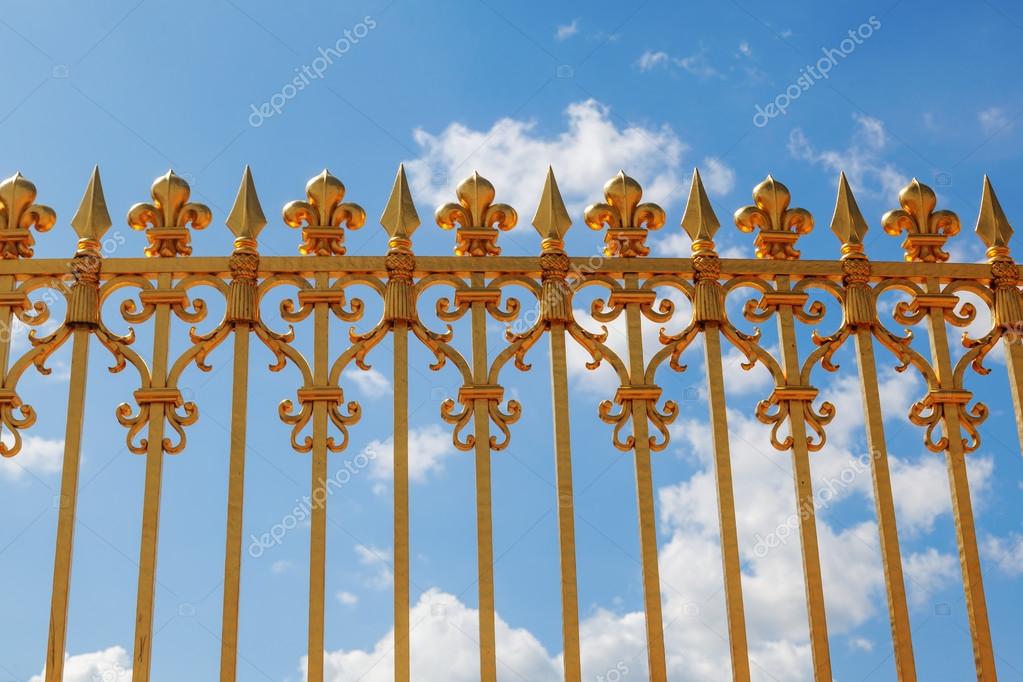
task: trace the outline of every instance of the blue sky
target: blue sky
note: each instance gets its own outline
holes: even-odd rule
[[[167,3],[10,3],[0,20],[0,55],[8,66],[0,106],[0,174],[24,173],[58,214],[58,226],[38,239],[37,257],[66,257],[75,245],[69,224],[93,164],[101,165],[118,257],[141,255],[145,240],[122,219],[131,203],[148,200],[150,181],[172,167],[214,211],[213,225],[194,236],[196,255],[227,254],[233,238],[224,225],[244,164],[250,164],[270,223],[259,239],[263,254],[295,254],[300,236],[281,222],[278,210],[326,165],[371,218],[348,238],[350,254],[383,254],[387,239],[377,224],[398,162],[406,162],[423,225],[413,238],[417,254],[449,254],[454,239],[430,220],[461,179],[477,168],[524,220],[499,239],[507,255],[535,255],[540,241],[528,223],[550,162],[576,222],[567,239],[571,255],[596,255],[601,240],[580,221],[583,205],[600,199],[602,183],[623,167],[668,211],[668,225],[650,239],[655,255],[688,256],[689,242],[678,225],[692,167],[699,166],[723,225],[717,243],[725,256],[752,256],[752,237],[735,231],[728,218],[770,171],[821,224],[800,241],[804,258],[836,258],[839,244],[828,228],[839,170],[845,170],[871,228],[865,245],[873,259],[901,259],[900,243],[879,228],[901,185],[914,175],[937,189],[941,206],[960,212],[965,232],[949,243],[955,261],[978,261],[984,249],[972,232],[984,172],[990,175],[1010,220],[1022,221],[1023,94],[1014,87],[1022,58],[1023,10],[1004,0],[976,3],[813,3],[412,2],[283,3],[214,1]],[[186,372],[183,390],[202,410],[185,452],[166,462],[153,665],[156,680],[214,679],[218,669],[230,382],[230,344],[215,353],[213,373]],[[68,644],[68,681],[129,680],[144,459],[128,453],[113,411],[136,387],[130,376],[107,374],[108,357],[93,345]],[[438,405],[458,390],[455,371],[430,372],[425,351],[412,350],[414,676],[418,679],[475,679],[475,567],[472,457],[453,451]],[[529,374],[508,368],[502,380],[526,407],[507,451],[494,456],[495,537],[500,679],[555,680],[559,675],[558,576],[546,352],[537,347]],[[331,459],[334,475],[363,451],[371,462],[329,499],[327,641],[330,682],[390,680],[390,364],[386,342],[371,357],[375,372],[345,374],[345,390],[364,406],[348,452]],[[294,391],[298,376],[267,374],[268,352],[253,350],[245,538],[293,523],[279,543],[247,552],[244,565],[239,680],[302,680],[309,534],[297,508],[309,487],[309,459],[291,451],[275,405]],[[644,679],[642,604],[631,458],[611,447],[610,427],[596,423],[596,405],[616,388],[609,372],[585,372],[576,352],[571,380],[584,671],[587,679]],[[728,666],[701,349],[695,347],[684,375],[663,368],[658,379],[683,408],[668,450],[654,458],[665,622],[672,680],[722,679]],[[784,524],[794,509],[788,456],[771,450],[750,410],[771,388],[764,373],[743,373],[733,352],[726,369],[748,627],[757,680],[806,680],[809,668],[799,551],[793,540],[758,557],[757,538]],[[943,462],[923,447],[922,432],[904,418],[924,385],[879,354],[916,653],[921,679],[970,679],[972,662]],[[0,680],[34,680],[44,660],[69,355],[65,348],[49,378],[26,377],[21,393],[41,413],[21,456],[0,464],[0,603],[8,616],[0,642]],[[1000,351],[989,375],[969,382],[992,411],[970,465],[998,668],[1002,680],[1023,679],[1020,637],[1023,469]],[[819,516],[835,678],[843,680],[894,680],[869,474],[857,473]],[[840,372],[813,378],[840,409],[826,449],[812,460],[818,486],[850,469],[865,451],[854,359],[846,349]],[[330,341],[338,353],[348,329],[338,324]],[[210,325],[223,312],[209,293]],[[182,324],[171,350],[185,348]],[[366,326],[380,311],[369,299]],[[591,293],[576,301],[582,317]],[[308,328],[296,343],[308,351]]]

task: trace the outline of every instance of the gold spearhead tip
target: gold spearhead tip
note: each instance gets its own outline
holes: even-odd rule
[[[1007,249],[1013,230],[1001,206],[988,177],[984,175],[983,183],[982,198],[975,231],[989,249]]]
[[[79,248],[91,248],[98,251],[99,242],[111,226],[112,221],[108,211],[103,190],[98,165],[92,171],[86,191],[76,212],[70,222],[72,227],[80,239]]]
[[[844,172],[840,176],[837,198],[831,225],[832,230],[844,245],[852,245],[861,246],[863,238],[868,230],[868,226],[857,204]]]
[[[532,223],[542,238],[542,243],[551,248],[562,248],[562,241],[572,222],[560,193],[552,168],[549,166],[548,171],[538,207],[533,218]]]
[[[719,222],[714,212],[701,179],[698,169],[694,169],[689,197],[681,221],[681,225],[693,241],[695,251],[699,242],[712,243],[714,235],[720,226]]]
[[[234,204],[226,220],[226,224],[236,236],[236,248],[244,247],[255,248],[255,243],[259,233],[267,223],[266,218],[258,198],[250,167],[246,165]]]
[[[390,197],[380,218],[380,223],[390,237],[389,244],[392,248],[403,246],[407,248],[410,244],[410,237],[421,223],[409,189],[403,163],[399,167]]]

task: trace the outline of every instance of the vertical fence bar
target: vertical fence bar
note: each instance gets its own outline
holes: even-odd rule
[[[968,617],[978,680],[989,682],[997,679],[973,513],[958,406],[946,405],[942,412],[943,431],[947,440],[946,459],[955,525],[958,543]],[[954,390],[953,375],[948,342],[944,308],[930,305],[928,312],[929,332],[932,361],[942,391]],[[926,282],[927,294],[940,295],[942,286],[937,278],[929,277]]]
[[[311,469],[311,508],[308,649],[308,682],[324,682],[325,626],[326,521],[327,473],[327,401],[315,400],[313,407],[313,443]],[[314,357],[313,380],[316,387],[325,387],[328,383],[329,321],[329,302],[317,300],[314,304]],[[321,291],[328,288],[328,273],[316,273],[316,287]]]
[[[45,674],[46,682],[60,682],[63,678],[72,564],[88,366],[89,339],[100,318],[99,282],[101,267],[100,240],[111,224],[102,189],[98,168],[94,168],[80,207],[70,222],[79,236],[78,246],[70,267],[74,282],[67,294],[66,326],[70,328],[73,339],[60,496]],[[6,373],[10,339],[11,307],[3,306],[0,311],[5,333],[0,350],[0,370]],[[5,276],[0,279],[0,291],[7,292],[13,289],[14,277]]]
[[[862,242],[869,228],[856,202],[846,177],[843,172],[839,179],[838,193],[831,228],[842,243],[842,265],[844,290],[842,294],[843,327],[833,338],[833,344],[841,344],[850,335],[854,338],[860,382],[880,544],[897,677],[900,681],[915,682],[916,674],[908,610],[884,428],[884,419],[880,399],[873,338],[875,334],[891,342],[891,337],[878,320],[876,295],[869,287],[871,265],[865,254]]]
[[[800,539],[814,677],[819,682],[830,681],[832,677],[824,597],[815,513],[815,508],[805,418],[806,402],[802,399],[790,399],[788,419],[792,438],[792,463],[799,521]],[[793,304],[782,302],[777,309],[778,331],[784,370],[790,386],[798,385],[801,372],[794,323]],[[777,292],[790,291],[789,275],[781,275],[775,279]]]
[[[59,682],[63,679],[64,657],[66,646],[67,622],[77,500],[88,363],[88,348],[91,329],[81,325],[72,332],[72,351],[63,462],[61,477],[60,502],[55,550],[53,580],[46,664],[46,682]]]
[[[644,598],[644,605],[649,673],[651,682],[663,682],[667,679],[656,529],[647,399],[637,397],[631,401],[634,447],[634,456]],[[638,302],[627,302],[625,307],[630,374],[634,382],[642,383],[645,372],[641,313]],[[625,289],[635,291],[638,286],[636,273],[626,273],[625,278]]]
[[[555,457],[561,579],[562,618],[564,649],[564,673],[566,682],[580,682],[581,676],[574,515],[574,499],[572,473],[566,346],[566,335],[565,322],[552,320],[549,332]]]
[[[721,342],[722,326],[732,334],[733,340],[741,338],[728,321],[725,308],[725,292],[719,280],[721,272],[720,259],[715,249],[713,238],[720,225],[711,205],[698,170],[694,170],[690,193],[680,225],[691,236],[695,285],[693,293],[693,328],[703,331],[712,440],[714,456],[724,583],[731,663],[733,680],[745,682],[750,678],[748,648],[744,612],[733,485],[731,471],[730,449],[723,375]],[[684,330],[678,338],[682,341],[686,334]]]
[[[856,329],[855,342],[861,387],[868,446],[870,451],[871,469],[878,525],[897,675],[899,680],[909,682],[916,680],[916,673],[900,549],[878,383],[872,334],[868,326]]]
[[[410,622],[409,618],[410,598],[409,512],[408,445],[408,323],[403,320],[396,320],[393,327],[394,391],[393,415],[394,498],[394,610],[395,632],[395,682],[408,682],[410,678]]]
[[[234,682],[237,672],[238,629],[242,548],[247,409],[250,322],[238,322],[234,329],[234,356],[227,510],[221,658],[221,682]]]
[[[259,324],[257,289],[259,261],[256,238],[267,222],[257,196],[250,168],[246,166],[235,203],[225,223],[235,235],[234,248],[229,264],[231,275],[224,325],[229,325],[223,333],[234,331],[234,363],[233,370],[228,495],[226,527],[221,664],[221,682],[234,682],[237,674],[240,579],[242,558],[243,508],[244,498],[250,332],[253,324]]]
[[[733,680],[737,682],[748,682],[750,674],[742,588],[735,505],[731,466],[719,323],[710,321],[704,325],[704,342],[711,430],[715,464],[715,479],[717,491],[726,609]]]
[[[477,563],[479,603],[480,668],[481,682],[496,682],[496,646],[493,541],[492,490],[489,398],[476,396],[473,405],[474,427],[476,516],[477,526]],[[488,380],[487,323],[485,302],[475,299],[471,305],[472,344],[474,381],[478,385],[485,385]],[[471,276],[471,284],[474,289],[482,289],[484,284],[483,274],[475,271]]]
[[[158,400],[149,403],[149,409],[142,527],[140,551],[132,680],[136,682],[150,682],[151,667],[153,623],[161,492],[165,420],[165,403]],[[164,388],[166,384],[170,329],[170,303],[158,300],[155,304],[154,336],[151,378],[151,388]],[[172,281],[172,273],[160,273],[157,278],[157,291],[169,291]]]

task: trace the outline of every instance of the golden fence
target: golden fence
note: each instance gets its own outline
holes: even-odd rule
[[[42,325],[50,310],[37,292],[55,289],[67,299],[66,319],[49,335],[30,334],[30,348],[11,362],[10,333],[0,338],[0,417],[6,431],[2,455],[15,458],[37,413],[18,396],[18,381],[30,367],[47,374],[46,360],[70,339],[72,354],[45,680],[62,680],[89,347],[92,339],[112,354],[117,372],[130,366],[140,377],[133,404],[121,404],[115,417],[127,430],[128,449],[146,458],[132,676],[135,682],[149,681],[163,457],[186,449],[186,428],[199,418],[199,408],[179,391],[179,378],[192,363],[205,370],[208,353],[231,336],[234,352],[220,679],[236,679],[249,355],[251,337],[272,351],[275,371],[293,364],[303,383],[278,409],[296,452],[311,453],[312,500],[324,499],[329,453],[344,450],[361,406],[345,399],[340,374],[352,365],[365,369],[366,354],[388,336],[393,342],[394,572],[395,680],[410,680],[410,622],[408,394],[409,342],[422,344],[437,357],[433,369],[450,362],[461,375],[461,388],[440,406],[457,448],[474,453],[481,681],[497,680],[490,457],[507,445],[522,406],[503,397],[507,364],[526,371],[529,350],[545,338],[549,342],[565,680],[581,679],[568,383],[567,344],[577,343],[591,356],[590,369],[607,362],[621,386],[598,410],[619,450],[633,452],[650,680],[667,679],[650,454],[665,448],[679,405],[657,385],[655,373],[665,363],[680,372],[682,351],[703,337],[719,515],[726,610],[733,680],[750,679],[722,363],[723,340],[771,373],[775,388],[755,409],[760,421],[770,426],[772,447],[791,453],[814,679],[832,679],[810,466],[810,454],[822,448],[835,407],[818,399],[810,375],[815,366],[834,371],[833,355],[851,339],[857,356],[895,661],[899,680],[917,679],[875,361],[875,341],[925,380],[928,392],[912,406],[909,419],[924,429],[926,447],[946,458],[977,679],[997,679],[964,457],[976,448],[987,409],[964,388],[966,372],[988,373],[982,361],[1002,341],[1017,421],[1023,435],[1023,347],[1015,342],[1022,320],[1018,269],[1006,246],[1012,230],[986,178],[976,232],[987,247],[987,264],[949,263],[944,243],[961,229],[956,214],[936,208],[935,192],[913,179],[881,222],[886,233],[904,236],[905,262],[871,262],[862,248],[867,226],[843,174],[831,227],[842,243],[839,261],[800,261],[795,242],[814,227],[811,213],[791,206],[788,188],[770,176],[754,189],[754,203],[734,213],[738,229],[755,234],[756,260],[719,258],[713,239],[719,224],[696,172],[681,225],[693,240],[692,258],[648,258],[647,234],[665,225],[665,210],[642,200],[640,184],[622,172],[604,185],[604,200],[585,209],[584,222],[604,234],[604,256],[599,262],[569,257],[562,241],[572,222],[550,170],[532,223],[541,236],[539,257],[501,257],[496,238],[518,222],[515,209],[495,202],[495,187],[475,173],[457,186],[457,201],[436,209],[436,224],[455,231],[455,256],[414,256],[411,237],[420,222],[401,168],[380,220],[390,239],[386,256],[345,256],[345,229],[363,226],[367,213],[345,199],[345,185],[326,171],[307,182],[305,199],[284,206],[283,221],[301,230],[300,257],[260,257],[256,237],[267,222],[247,168],[227,224],[236,237],[229,257],[191,257],[190,231],[211,224],[210,208],[190,201],[190,186],[172,171],[153,182],[151,201],[131,207],[127,223],[148,236],[147,258],[102,258],[101,241],[111,224],[97,170],[71,223],[80,240],[71,259],[33,259],[33,235],[56,225],[54,210],[36,203],[36,188],[19,174],[0,183],[0,324]],[[312,506],[308,622],[308,680],[323,681],[326,503]],[[209,334],[192,333],[185,353],[170,358],[171,316],[189,323],[203,319],[207,307],[189,290],[208,286],[224,296],[225,316]],[[591,313],[601,324],[625,318],[627,357],[574,319],[572,295],[583,286],[603,290]],[[293,289],[278,313],[289,324],[312,318],[312,359],[293,346],[294,332],[276,333],[261,320],[260,301],[278,286]],[[422,323],[416,301],[432,286],[454,292],[438,301],[436,314],[446,323],[470,316],[471,356],[452,346],[452,327],[438,333]],[[329,349],[329,325],[361,319],[364,303],[346,293],[354,285],[368,288],[382,299],[383,315],[370,332],[351,332],[344,349]],[[777,358],[729,319],[725,295],[746,291],[750,298],[741,311],[748,323],[777,323],[780,352]],[[530,327],[507,332],[503,348],[487,349],[487,321],[521,321],[522,305],[505,290],[515,286],[535,295],[538,315]],[[892,332],[878,319],[878,296],[888,291],[901,293],[892,318],[904,327],[927,324],[931,357],[913,348],[911,333]],[[952,355],[946,326],[965,327],[978,313],[961,295],[975,296],[990,308],[992,328],[978,339],[963,335],[964,352]],[[810,293],[836,300],[844,316],[837,332],[813,335],[812,352],[800,356],[796,327],[823,321],[826,305]],[[677,320],[676,306],[666,290],[691,302],[692,315],[675,335],[662,331],[657,348],[643,348],[642,325]],[[117,311],[132,331],[118,336],[104,323],[104,300],[121,289],[138,290]],[[152,354],[134,349],[135,327],[152,324]]]

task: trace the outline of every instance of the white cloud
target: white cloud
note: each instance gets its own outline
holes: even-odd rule
[[[991,536],[987,537],[984,543],[985,553],[993,560],[1000,570],[1010,576],[1018,576],[1023,574],[1023,535],[1016,533],[1012,533],[1003,538]]]
[[[389,589],[393,584],[393,571],[392,566],[393,552],[389,549],[359,544],[354,547],[359,563],[372,570],[372,575],[366,579],[367,585],[375,589]]]
[[[24,437],[21,451],[13,457],[7,458],[0,458],[0,477],[12,480],[17,480],[28,474],[39,476],[44,476],[59,473],[62,467],[64,444],[64,439],[49,439],[42,437],[29,435]]]
[[[701,178],[709,194],[724,195],[732,191],[735,181],[735,171],[718,158],[714,157],[705,157],[700,168]]]
[[[570,23],[563,25],[558,25],[556,28],[555,39],[561,41],[565,40],[577,34],[579,29],[578,25],[579,21],[578,19],[573,19]]]
[[[645,50],[637,62],[641,71],[647,71],[669,62],[670,57],[665,51],[657,51]]]
[[[698,51],[690,55],[682,57],[674,56],[666,52],[645,50],[636,63],[641,71],[648,71],[658,67],[673,65],[699,78],[706,79],[720,75],[719,70],[712,65],[707,55],[707,50],[701,47]]]
[[[335,595],[340,603],[347,606],[353,606],[357,604],[359,600],[358,596],[348,591],[340,591]]]
[[[272,573],[277,574],[283,574],[289,571],[294,565],[293,561],[285,560],[278,560],[273,562],[271,569]]]
[[[753,56],[753,52],[751,47],[747,41],[741,41],[738,47],[739,55],[747,58],[751,58]]]
[[[995,106],[978,112],[978,119],[981,129],[984,135],[989,136],[1002,132],[1010,126],[1011,122],[1004,109]]]
[[[953,583],[959,574],[959,563],[957,558],[951,554],[942,553],[932,547],[923,552],[911,554],[904,558],[903,565],[910,601],[916,605],[924,604],[936,592]]]
[[[860,651],[868,653],[872,652],[874,648],[874,643],[870,640],[863,637],[854,637],[849,640],[849,648],[855,651]]]
[[[951,504],[947,471],[943,456],[927,453],[912,463],[894,457],[890,459],[893,492],[900,531],[910,533],[931,531],[936,518],[943,514],[951,514]],[[990,456],[979,457],[971,456],[967,461],[969,480],[975,508],[980,502],[992,481],[994,463]]]
[[[70,656],[65,658],[63,682],[95,682],[99,680],[103,682],[130,682],[132,674],[131,661],[130,657],[126,650],[118,645],[98,652]],[[38,675],[30,678],[29,682],[43,682],[45,670]]]
[[[455,682],[476,682],[479,678],[478,631],[478,611],[462,604],[456,597],[432,588],[424,593],[410,611],[412,627],[411,642],[411,661],[415,679]],[[525,629],[513,628],[498,617],[496,624],[498,668],[501,679],[529,680],[533,682],[559,682],[562,678],[560,657],[552,657],[532,634]],[[325,663],[325,677],[328,682],[391,682],[394,666],[392,630],[370,650],[344,650],[327,653]],[[307,660],[303,657],[300,666],[304,675],[307,668]]]
[[[440,205],[454,199],[453,189],[456,183],[476,169],[495,185],[498,201],[510,204],[524,216],[531,216],[543,186],[547,163],[553,166],[562,195],[571,214],[576,217],[586,205],[600,198],[600,190],[606,181],[622,168],[644,185],[644,200],[663,202],[674,199],[683,185],[682,160],[688,147],[670,126],[651,127],[614,121],[610,108],[590,98],[566,107],[567,130],[549,137],[538,131],[536,121],[508,118],[500,119],[488,130],[476,130],[459,123],[451,123],[437,135],[418,128],[413,137],[423,153],[417,158],[405,162],[414,195],[426,205]],[[724,181],[728,173],[716,167],[715,174]]]
[[[353,382],[361,393],[367,397],[373,399],[385,396],[392,392],[392,388],[390,380],[380,372],[373,368],[365,371],[357,368],[349,368],[343,374],[344,378]]]
[[[412,429],[408,433],[409,473],[410,480],[417,483],[423,483],[430,474],[437,474],[443,470],[445,460],[458,453],[453,447],[452,434],[436,424],[431,424],[425,427]],[[373,440],[366,449],[374,451],[379,455],[372,460],[370,474],[372,478],[384,480],[393,479],[393,436],[383,441]]]
[[[797,682],[811,677],[800,548],[796,531],[765,553],[756,552],[758,538],[777,531],[796,515],[790,457],[767,446],[767,427],[742,412],[729,411],[730,443],[749,650],[757,678]],[[684,682],[718,678],[728,669],[727,622],[723,601],[714,459],[707,421],[696,415],[672,427],[672,449],[694,465],[695,473],[680,483],[658,489],[662,598],[669,677]],[[813,461],[813,486],[818,493],[831,481],[836,493],[817,510],[817,529],[829,626],[833,636],[846,636],[853,651],[870,652],[876,644],[859,633],[864,624],[884,622],[884,578],[874,514],[870,467],[862,466],[846,477],[863,449],[861,406],[850,398],[838,406],[850,415],[834,424],[833,440]],[[478,680],[477,613],[452,596],[431,588],[412,609],[413,668],[421,679]],[[623,612],[597,606],[580,623],[584,678],[596,679],[625,660],[631,678],[646,678],[643,613],[637,611]],[[900,528],[928,529],[937,515],[948,513],[947,481],[937,476],[941,458],[926,456],[918,462],[892,458],[897,500],[911,498],[898,509]],[[560,680],[561,654],[547,652],[531,634],[498,618],[498,665],[511,679]],[[958,579],[956,556],[928,549],[904,555],[906,582],[913,604],[923,603]],[[393,634],[389,632],[368,649],[336,651],[328,655],[331,682],[389,680]],[[900,376],[884,381],[885,409],[901,409],[919,387],[917,380]],[[970,459],[970,477],[974,492],[986,489],[994,471],[991,457]],[[860,511],[861,519],[837,523],[830,507],[852,500]],[[854,378],[827,386],[827,397],[853,392]],[[1014,556],[1016,538],[1009,542],[987,543],[1006,556]],[[693,404],[684,412],[687,417],[707,408]],[[367,549],[359,555],[368,563],[377,554]]]
[[[856,127],[849,146],[844,149],[819,149],[814,146],[801,128],[794,128],[790,134],[788,149],[792,157],[826,168],[837,176],[840,171],[844,171],[856,192],[871,196],[895,196],[908,180],[892,163],[884,160],[882,155],[889,144],[883,122],[878,119],[857,113],[852,114]]]

